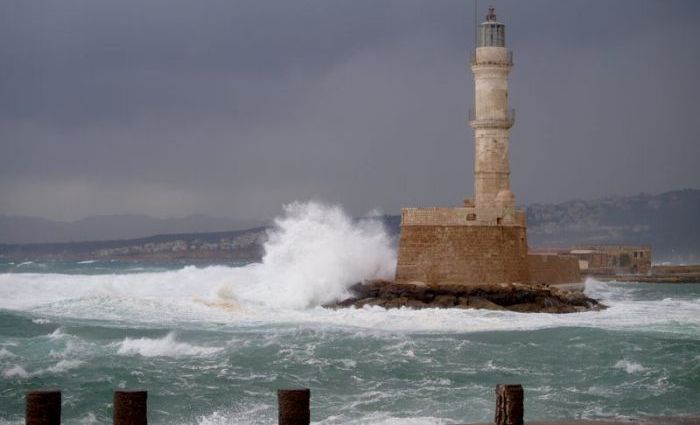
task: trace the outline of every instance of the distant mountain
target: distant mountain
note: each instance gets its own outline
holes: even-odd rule
[[[150,235],[194,233],[238,230],[263,225],[262,221],[247,220],[247,221],[201,215],[192,215],[187,217],[162,219],[141,215],[116,215],[94,216],[71,222],[54,221],[35,217],[13,216],[0,215],[0,243],[10,244],[33,243],[48,243],[82,241],[91,241],[142,238]]]
[[[654,195],[643,194],[623,197],[612,197],[587,201],[573,201],[556,204],[534,204],[525,208],[528,218],[528,242],[531,247],[558,247],[591,244],[651,244],[654,261],[700,262],[700,190],[687,189]],[[216,226],[240,229],[240,222],[203,216],[164,220],[140,216],[112,216],[91,218],[72,223],[60,230],[66,233],[43,233],[46,239],[77,238],[76,233],[67,233],[73,227],[82,231],[81,235],[98,234],[101,226],[112,226],[101,235],[111,234],[118,240],[90,242],[24,244],[0,244],[0,257],[27,259],[35,257],[56,258],[114,258],[167,260],[172,258],[205,260],[213,262],[227,260],[254,261],[259,259],[266,236],[265,226],[233,231],[202,232]],[[32,234],[55,230],[55,222],[40,220],[20,222],[21,218],[14,218],[19,228],[28,224],[36,226]],[[388,231],[396,237],[399,233],[400,215],[386,215],[383,220]],[[10,231],[2,227],[12,225],[11,217],[0,217],[0,235]],[[124,240],[132,235],[140,233],[163,233],[153,237]]]
[[[614,244],[619,243],[651,245],[655,261],[667,260],[674,261],[700,261],[700,190],[687,189],[668,192],[656,195],[640,194],[635,196],[613,197],[588,201],[572,201],[553,205],[533,204],[526,208],[528,223],[528,241],[531,246],[565,246],[579,244]]]

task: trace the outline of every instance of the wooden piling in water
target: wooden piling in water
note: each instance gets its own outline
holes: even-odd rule
[[[497,398],[496,402],[495,425],[523,425],[524,421],[524,393],[522,385],[518,384],[498,384],[496,388],[496,394]]]
[[[310,425],[310,389],[280,389],[278,392],[278,425]]]
[[[114,390],[113,403],[114,408],[113,419],[113,425],[147,425],[147,391],[139,390]]]
[[[61,390],[38,390],[27,392],[26,397],[26,412],[25,421],[26,425],[60,425],[61,419]],[[147,391],[141,390],[114,390],[113,403],[114,408],[113,419],[113,425],[147,425]],[[279,389],[278,394],[278,425],[310,425],[310,389]],[[496,389],[496,402],[495,425],[524,425],[524,392],[521,384],[497,384]]]
[[[58,390],[39,390],[35,391],[31,391],[26,394],[25,417],[25,425],[60,425],[61,417],[61,392]]]

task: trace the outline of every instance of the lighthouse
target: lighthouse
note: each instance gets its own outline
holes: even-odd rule
[[[494,9],[490,8],[485,21],[478,25],[476,48],[471,61],[471,69],[474,75],[475,97],[474,107],[469,113],[469,124],[473,128],[475,137],[474,198],[465,199],[462,206],[402,208],[401,225],[395,281],[400,282],[418,282],[430,285],[468,285],[475,286],[505,283],[555,283],[580,281],[577,258],[571,257],[528,255],[526,213],[515,208],[515,198],[510,188],[509,145],[509,134],[514,122],[514,114],[508,105],[508,77],[513,65],[512,54],[506,47],[506,27],[497,20]]]
[[[470,110],[469,123],[474,130],[475,142],[474,183],[474,201],[467,200],[465,206],[474,206],[478,210],[488,211],[495,216],[499,223],[504,223],[514,220],[515,198],[510,188],[509,143],[509,133],[514,121],[514,111],[508,107],[508,77],[513,65],[512,54],[506,47],[506,29],[504,24],[498,22],[494,8],[490,8],[485,21],[478,26],[476,48],[471,61],[471,69],[474,75],[475,95],[474,109]]]

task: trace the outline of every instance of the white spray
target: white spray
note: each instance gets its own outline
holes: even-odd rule
[[[164,306],[169,313],[184,319],[210,309],[210,305],[234,307],[240,305],[244,308],[262,306],[277,309],[302,309],[327,303],[344,297],[349,286],[362,280],[376,278],[389,278],[393,276],[396,258],[391,239],[379,219],[369,219],[356,222],[338,207],[314,202],[301,203],[295,202],[284,207],[284,214],[275,220],[275,226],[269,231],[262,262],[236,268],[215,266],[199,269],[190,266],[177,271],[114,275],[14,274],[0,274],[0,308],[35,310],[50,313],[92,317],[92,313],[116,317],[121,314],[128,316],[156,313],[156,317],[162,317]]]
[[[233,272],[231,288],[220,288],[219,294],[232,293],[240,301],[284,308],[305,308],[319,305],[346,297],[348,286],[366,279],[393,277],[396,260],[396,254],[380,220],[368,219],[355,222],[337,206],[329,206],[314,202],[303,203],[293,203],[285,206],[283,216],[275,220],[275,228],[269,231],[262,263],[249,265]]]

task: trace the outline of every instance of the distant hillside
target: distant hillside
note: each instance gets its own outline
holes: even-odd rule
[[[687,189],[654,195],[643,194],[625,197],[613,197],[589,201],[572,201],[554,205],[533,204],[526,208],[528,220],[528,241],[531,246],[560,246],[578,244],[611,244],[616,243],[647,244],[652,246],[655,260],[672,260],[683,261],[700,259],[700,190]]]
[[[127,239],[140,238],[152,235],[226,231],[243,229],[262,225],[264,222],[248,220],[246,221],[202,215],[192,215],[187,217],[162,219],[141,215],[117,215],[95,216],[71,222],[54,221],[35,217],[13,216],[0,215],[0,243],[11,244],[34,243],[46,243]]]
[[[689,189],[654,195],[643,194],[625,197],[613,197],[588,201],[573,201],[552,205],[536,204],[526,207],[528,218],[528,243],[533,247],[570,246],[580,244],[647,244],[652,246],[654,261],[700,262],[700,190]],[[232,260],[254,261],[260,258],[266,234],[264,226],[250,229],[222,232],[168,234],[139,239],[86,242],[39,244],[0,244],[0,256],[16,259],[28,259],[38,257],[62,259],[116,258],[154,260],[171,259],[196,259],[209,261]],[[387,230],[395,236],[399,233],[400,217],[396,215],[383,216]]]
[[[266,228],[260,227],[238,231],[160,235],[143,238],[124,240],[27,244],[0,244],[0,257],[15,261],[36,260],[66,260],[111,259],[149,261],[195,260],[205,262],[258,261],[263,254],[262,247],[266,237]]]

